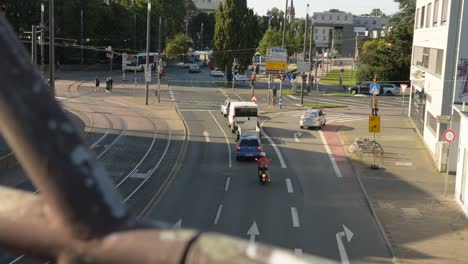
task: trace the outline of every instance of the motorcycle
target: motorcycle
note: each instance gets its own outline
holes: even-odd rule
[[[267,168],[260,168],[262,169],[258,170],[258,174],[259,180],[261,184],[265,184],[269,182],[270,182],[270,180],[269,173]]]

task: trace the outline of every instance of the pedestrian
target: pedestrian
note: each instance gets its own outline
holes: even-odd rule
[[[339,86],[343,86],[342,87],[344,91],[345,92],[346,92],[346,88],[343,84],[343,81],[341,76],[339,79]]]
[[[95,84],[95,91],[98,92],[99,91],[100,81],[99,77],[100,76],[96,75]]]
[[[109,77],[109,81],[110,89],[110,93],[112,93],[113,83],[112,77],[110,75]]]
[[[60,70],[60,63],[58,60],[57,63],[56,68],[59,73]]]
[[[109,93],[110,91],[110,83],[109,76],[106,80],[106,93]]]

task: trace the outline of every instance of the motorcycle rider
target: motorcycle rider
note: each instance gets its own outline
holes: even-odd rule
[[[260,172],[263,171],[268,171],[268,168],[271,162],[271,160],[266,157],[266,153],[264,152],[261,153],[261,159],[260,157],[257,161],[258,170],[258,174],[262,173]],[[268,176],[268,180],[270,181],[270,179]]]

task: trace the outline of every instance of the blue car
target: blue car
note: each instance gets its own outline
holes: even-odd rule
[[[260,158],[263,151],[262,145],[259,137],[254,135],[247,135],[245,136],[241,136],[239,140],[238,141],[236,149],[236,159],[239,160],[243,158]]]

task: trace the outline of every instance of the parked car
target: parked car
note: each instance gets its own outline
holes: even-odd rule
[[[221,105],[221,113],[222,113],[224,117],[228,116],[230,109],[231,103],[236,102],[240,102],[237,100],[226,99],[223,105]]]
[[[236,159],[239,160],[243,158],[259,158],[262,156],[261,154],[263,150],[261,143],[261,141],[259,137],[255,135],[244,135],[246,136],[241,136],[239,140],[238,141],[236,149]]]
[[[354,94],[369,94],[369,91],[371,82],[364,82],[352,87],[349,87],[348,89],[349,93]]]
[[[201,69],[199,65],[195,63],[194,64],[190,64],[189,68],[188,72],[189,70],[189,73],[200,73],[201,71]]]
[[[389,83],[382,83],[381,86],[381,94],[390,95],[396,95],[400,93],[400,87],[398,85]]]
[[[215,68],[210,72],[210,76],[217,77],[224,77],[224,72],[219,68]]]
[[[247,79],[246,75],[245,74],[241,74],[237,73],[234,77],[235,81],[246,81]]]
[[[300,119],[299,124],[301,129],[304,128],[309,128],[313,127],[321,129],[322,127],[326,125],[326,115],[322,110],[318,109],[308,109],[303,112]]]

